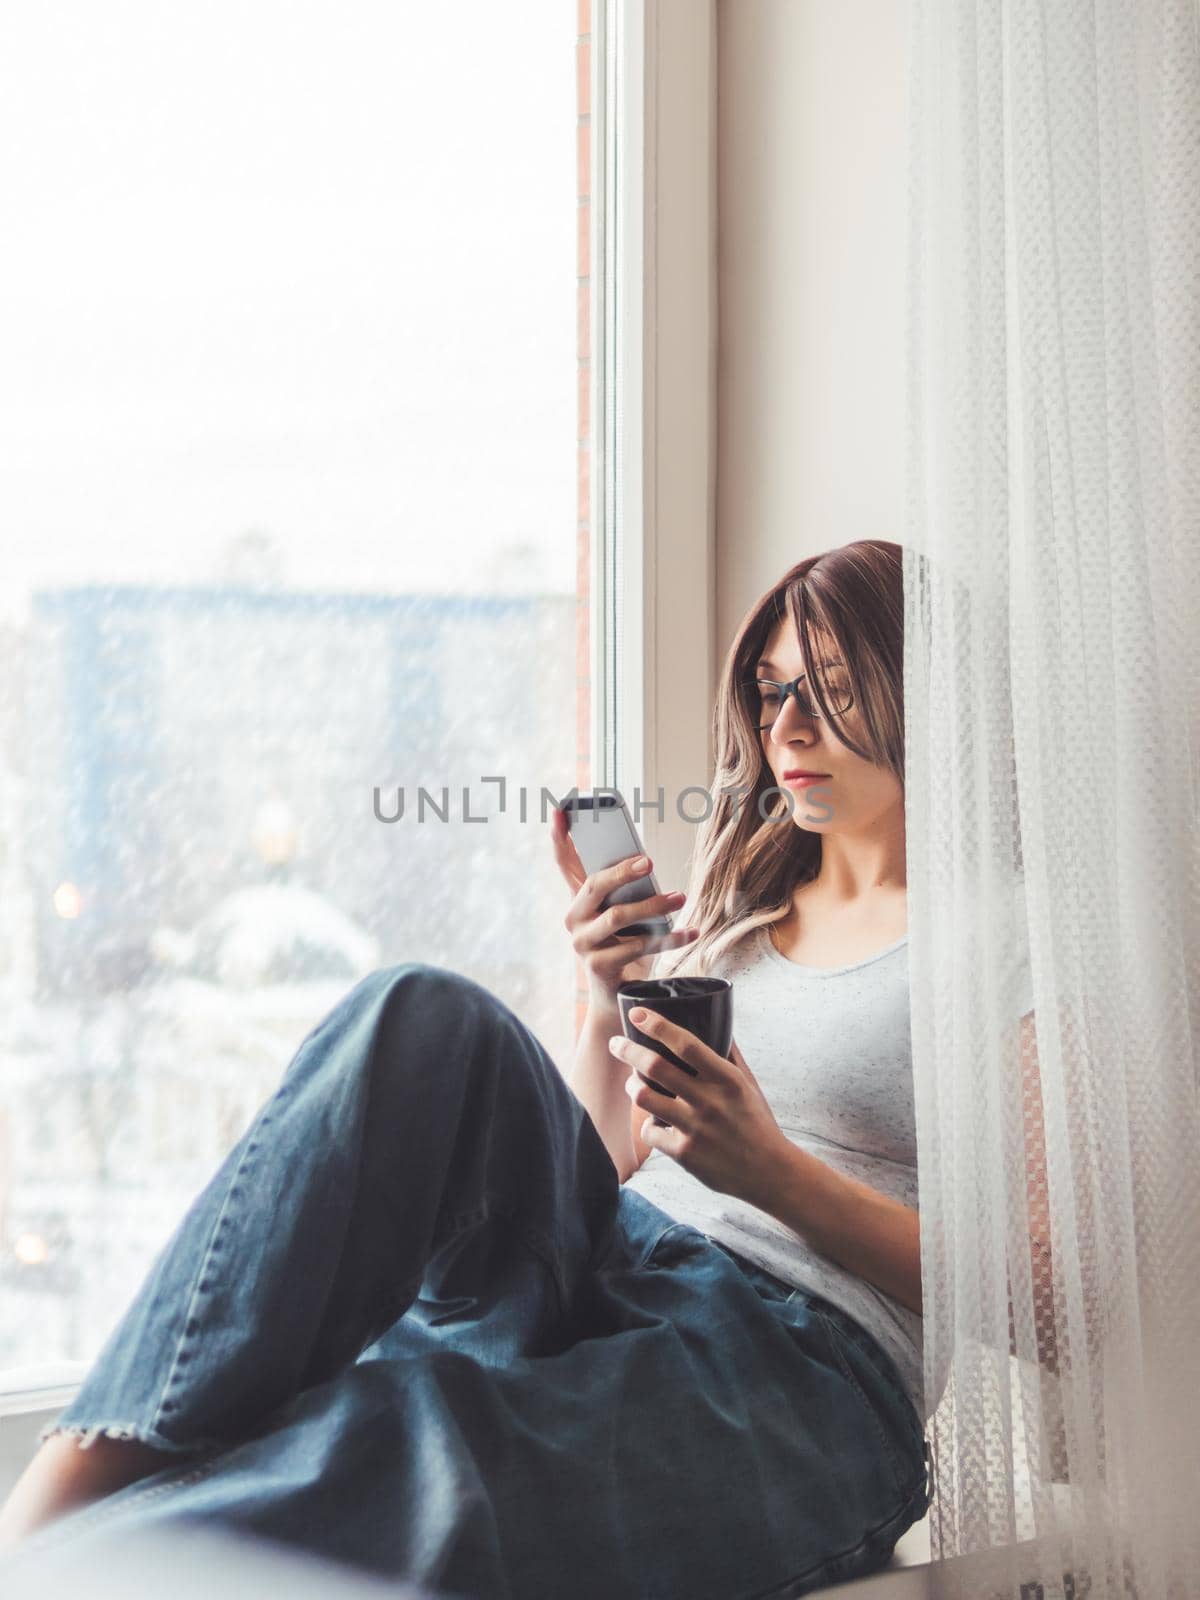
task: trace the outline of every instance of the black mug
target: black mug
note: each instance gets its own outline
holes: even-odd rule
[[[728,1059],[733,1030],[733,989],[730,980],[714,977],[668,977],[634,980],[621,984],[617,996],[622,1028],[626,1037],[655,1051],[691,1076],[697,1076],[697,1071],[659,1041],[642,1032],[629,1019],[629,1011],[640,1005],[694,1034],[719,1055]],[[674,1098],[674,1094],[647,1077],[646,1081],[655,1089]],[[654,1115],[654,1125],[665,1127],[671,1124]]]

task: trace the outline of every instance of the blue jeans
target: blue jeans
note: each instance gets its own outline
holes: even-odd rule
[[[609,1599],[722,1600],[794,1596],[877,1569],[929,1503],[923,1429],[889,1359],[863,1330],[828,1303],[782,1283],[621,1185],[594,1124],[532,1032],[486,987],[447,969],[411,962],[369,975],[305,1038],[273,1094],[184,1216],[66,1408],[46,1430],[136,1437],[180,1457],[156,1473],[44,1527],[26,1547],[188,1519],[208,1520],[445,1594],[491,1600]]]

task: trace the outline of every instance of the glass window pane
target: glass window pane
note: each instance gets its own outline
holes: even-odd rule
[[[528,1021],[564,1070],[573,1048],[577,976],[542,801],[588,779],[586,558],[586,430],[580,205],[587,199],[576,8],[557,0],[429,6],[277,0],[187,7],[53,0],[9,15],[0,70],[0,205],[8,230],[0,273],[0,513],[6,533],[0,640],[0,1367],[94,1355],[175,1222],[274,1088],[302,1035],[370,968],[416,958],[464,971],[490,987]]]

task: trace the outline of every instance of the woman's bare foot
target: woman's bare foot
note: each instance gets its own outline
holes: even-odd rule
[[[99,1499],[143,1477],[149,1476],[180,1460],[177,1454],[152,1447],[140,1441],[99,1436],[83,1450],[76,1436],[64,1433],[50,1436],[39,1449],[0,1510],[0,1550],[11,1547],[39,1527],[66,1512]]]

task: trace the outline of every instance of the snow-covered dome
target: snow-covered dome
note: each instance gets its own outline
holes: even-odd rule
[[[232,987],[247,988],[283,983],[302,983],[331,979],[353,982],[380,964],[377,940],[321,896],[295,884],[265,884],[234,891],[203,918],[189,935],[160,929],[152,944],[158,957],[184,974]]]

